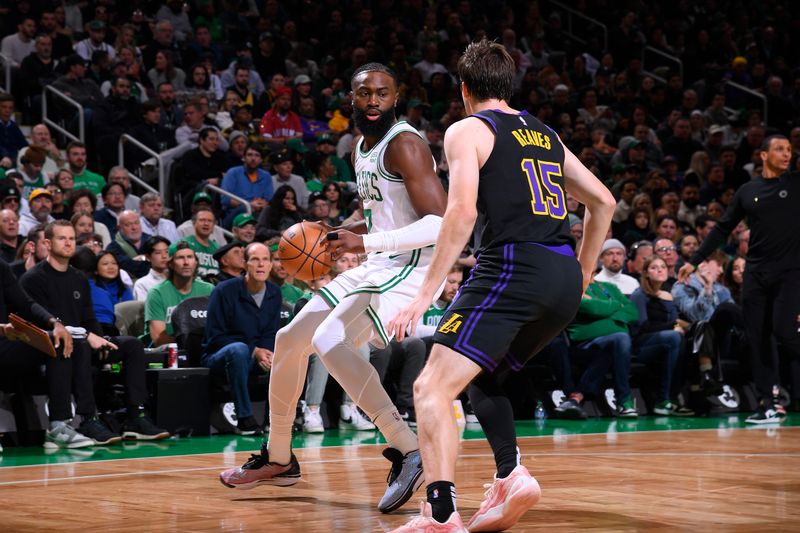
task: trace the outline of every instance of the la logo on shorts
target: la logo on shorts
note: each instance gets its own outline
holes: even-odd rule
[[[439,327],[438,332],[443,334],[456,333],[462,323],[462,315],[454,313],[446,322]]]

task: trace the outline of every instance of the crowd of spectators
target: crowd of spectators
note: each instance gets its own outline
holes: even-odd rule
[[[689,414],[677,394],[687,382],[716,393],[720,384],[719,364],[741,319],[739,296],[749,230],[741,223],[725,246],[683,284],[676,275],[725,211],[738,187],[762,173],[762,142],[773,134],[785,135],[792,147],[791,170],[800,166],[800,73],[794,28],[798,9],[793,2],[641,2],[633,9],[600,1],[581,2],[574,8],[608,27],[607,44],[597,26],[580,21],[571,27],[583,40],[570,38],[564,13],[540,3],[515,1],[336,1],[301,3],[272,0],[65,1],[0,2],[0,50],[11,67],[11,94],[0,93],[0,254],[22,280],[53,252],[53,223],[72,226],[78,251],[90,250],[94,262],[85,268],[93,304],[92,332],[114,334],[113,306],[124,301],[144,301],[145,331],[139,345],[156,346],[175,341],[170,314],[186,298],[211,296],[204,363],[230,380],[245,433],[258,429],[242,391],[243,374],[267,367],[278,322],[259,318],[252,338],[236,338],[227,306],[237,297],[289,320],[296,304],[323,284],[296,282],[281,266],[274,238],[301,219],[336,225],[360,218],[351,158],[354,136],[349,86],[352,71],[369,61],[383,62],[397,73],[399,84],[398,118],[416,126],[430,145],[440,177],[447,186],[448,167],[443,150],[443,132],[465,115],[456,74],[456,61],[468,42],[486,37],[501,41],[518,65],[512,106],[544,120],[617,197],[617,207],[596,275],[574,324],[552,346],[566,398],[557,413],[581,418],[584,395],[595,395],[605,372],[611,371],[619,416],[636,416],[628,382],[632,358],[653,366],[661,381],[653,394],[656,414]],[[72,142],[42,121],[42,90],[48,85],[81,104],[86,138]],[[411,370],[399,364],[398,353],[417,354],[420,347],[404,343],[377,358],[401,402],[410,403]],[[134,174],[157,188],[154,159],[126,143],[121,167],[117,150],[123,133],[130,135],[162,157],[168,188],[153,194],[130,179]],[[74,109],[49,96],[49,118],[75,134],[79,118]],[[568,198],[569,224],[576,241],[581,239],[583,207]],[[307,427],[318,430],[319,385],[315,383],[306,409]],[[705,328],[715,330],[714,342],[689,351],[685,345]],[[678,58],[682,64],[644,60],[646,46]],[[131,385],[131,410],[139,414],[138,385]],[[577,386],[572,382],[570,365],[585,371]],[[256,364],[234,366],[246,353]],[[349,407],[342,419],[354,420],[359,413]],[[413,405],[399,406],[413,420]],[[280,293],[280,312],[271,300]],[[448,302],[445,294],[431,312]],[[600,346],[602,358],[589,356]]]

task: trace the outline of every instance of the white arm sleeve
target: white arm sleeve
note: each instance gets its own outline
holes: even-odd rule
[[[404,227],[390,231],[363,235],[364,248],[367,253],[383,251],[384,252],[396,252],[413,250],[435,244],[442,222],[442,216],[428,214],[415,222]]]

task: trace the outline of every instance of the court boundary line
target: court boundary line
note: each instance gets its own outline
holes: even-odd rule
[[[649,429],[633,431],[596,432],[592,433],[572,433],[560,435],[551,434],[547,435],[538,435],[518,436],[516,440],[527,439],[557,438],[607,435],[611,434],[618,435],[631,435],[667,432],[695,432],[712,431],[717,432],[721,430],[754,431],[773,429],[790,430],[799,430],[800,426],[776,426],[763,425],[761,426],[748,426],[729,428],[698,428],[676,429]],[[242,450],[233,452],[222,451],[218,452],[207,452],[191,454],[168,455],[90,460],[79,460],[54,463],[46,463],[31,465],[0,466],[0,473],[4,470],[49,466],[107,463],[113,461],[131,461],[145,459],[172,459],[230,453],[251,453],[257,450]],[[359,443],[359,444],[303,447],[297,450],[309,450],[331,448],[366,447],[387,446],[387,443]],[[478,441],[486,441],[486,437],[463,439],[459,440]]]

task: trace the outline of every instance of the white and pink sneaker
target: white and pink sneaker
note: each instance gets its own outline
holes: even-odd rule
[[[457,511],[452,513],[447,522],[441,523],[435,520],[432,516],[431,504],[423,500],[421,504],[420,516],[416,516],[410,522],[396,529],[391,533],[468,533],[468,529],[464,525],[460,516]]]
[[[520,519],[523,514],[537,503],[541,496],[541,490],[537,481],[524,466],[518,465],[509,476],[503,479],[495,479],[494,483],[483,485],[488,488],[485,494],[485,498],[476,514],[468,522],[467,527],[470,532],[495,531],[501,531],[511,528]]]

